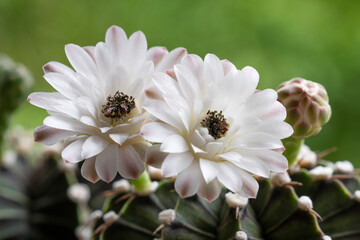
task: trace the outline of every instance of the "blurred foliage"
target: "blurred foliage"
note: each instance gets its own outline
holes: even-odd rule
[[[338,147],[338,151],[327,157],[331,160],[350,159],[360,168],[360,160],[355,153],[359,143],[360,129],[356,121],[360,118],[360,112],[357,104],[360,100],[359,88],[360,66],[360,1],[322,0],[316,1],[310,0],[296,1],[274,0],[263,1],[227,0],[222,1],[212,0],[200,0],[196,1],[184,0],[155,0],[151,1],[129,0],[108,0],[104,1],[92,0],[31,0],[0,0],[0,51],[9,55],[17,61],[22,62],[34,73],[37,82],[36,91],[51,91],[51,88],[42,77],[42,65],[52,60],[67,63],[63,48],[66,43],[75,43],[82,46],[95,44],[104,39],[106,29],[113,24],[123,27],[128,35],[137,30],[141,30],[146,34],[149,46],[162,45],[170,49],[181,46],[186,47],[190,53],[196,53],[202,57],[209,52],[230,60],[239,68],[250,65],[256,68],[261,76],[259,88],[276,88],[280,83],[295,77],[300,77],[319,82],[327,88],[333,110],[332,118],[319,134],[306,142],[314,149],[324,150],[334,146]],[[42,124],[42,120],[48,113],[25,102],[13,117],[13,124],[21,124],[29,129]]]

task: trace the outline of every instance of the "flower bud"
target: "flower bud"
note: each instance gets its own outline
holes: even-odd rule
[[[112,186],[113,191],[117,193],[118,194],[119,194],[129,191],[131,187],[129,182],[125,179],[120,179],[122,180],[115,181]]]
[[[172,209],[166,209],[168,210],[164,210],[160,212],[158,216],[159,220],[162,224],[169,225],[174,221],[176,216],[176,212]]]
[[[247,239],[247,234],[243,231],[237,231],[235,237],[236,240],[247,240],[248,238]]]
[[[294,133],[291,137],[303,139],[315,135],[320,131],[322,126],[330,119],[331,114],[331,110],[327,93],[325,89],[321,84],[300,78],[295,78],[280,85],[277,90],[278,96],[278,100],[287,108],[287,114],[286,121],[293,126]]]
[[[312,209],[313,208],[313,204],[311,199],[307,196],[301,196],[298,200],[298,206],[301,210],[308,211]]]

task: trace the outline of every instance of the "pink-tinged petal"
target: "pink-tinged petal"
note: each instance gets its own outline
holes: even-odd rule
[[[96,59],[95,61],[95,47],[93,46],[87,46],[83,47],[83,48],[88,54],[92,59],[95,63]]]
[[[110,143],[102,138],[103,137],[93,135],[89,137],[88,137],[86,141],[84,143],[82,147],[81,155],[83,159],[86,159],[94,156],[102,152],[109,144]]]
[[[221,192],[221,187],[217,179],[215,179],[208,183],[205,182],[204,179],[201,179],[201,181],[199,189],[197,193],[200,197],[210,202],[217,199],[219,196]]]
[[[155,71],[159,72],[163,72],[168,69],[172,69],[173,68],[175,64],[179,63],[184,56],[186,55],[187,51],[185,48],[181,48],[181,47],[173,50],[162,59],[160,63],[156,66]]]
[[[122,55],[128,54],[125,52],[127,45],[127,38],[126,34],[123,29],[117,26],[111,26],[107,31],[106,33],[105,40],[106,43],[118,57]]]
[[[268,109],[260,116],[259,117],[263,120],[283,121],[284,121],[286,117],[286,109],[280,102],[276,101],[277,102],[274,102],[272,106]]]
[[[129,66],[132,66],[136,68],[146,59],[147,45],[146,37],[145,36],[141,31],[137,31],[130,36],[128,42],[128,50],[130,54],[128,56]]]
[[[257,175],[262,177],[269,178],[270,174],[270,170],[269,166],[260,159],[253,155],[249,154],[240,154],[236,152],[228,152],[223,154],[217,155],[220,157],[224,159],[229,161],[238,167],[243,169],[249,172]]]
[[[147,52],[146,56],[146,60],[149,60],[153,62],[155,67],[156,68],[159,63],[168,53],[167,49],[164,47],[151,47]]]
[[[165,138],[160,147],[161,151],[171,153],[180,153],[188,151],[189,149],[188,143],[186,141],[181,135],[172,135]]]
[[[109,134],[109,137],[116,143],[120,145],[122,145],[128,138],[129,134],[127,133],[115,133],[113,134]]]
[[[119,148],[119,155],[118,170],[121,176],[125,178],[131,179],[135,179],[139,177],[139,176],[145,169],[144,163],[143,162],[140,156],[136,151],[133,146],[129,145],[122,147]]]
[[[259,186],[256,180],[248,173],[242,170],[231,163],[227,162],[220,162],[219,165],[219,170],[218,179],[225,187],[234,192],[235,192],[244,197],[255,198],[258,190]]]
[[[95,166],[97,174],[100,178],[102,180],[109,183],[110,182],[114,179],[117,173],[117,165],[119,161],[119,156],[117,148],[119,148],[114,144],[110,144],[105,150],[96,156],[96,159]]]
[[[183,153],[170,153],[165,159],[161,167],[161,170],[162,176],[167,177],[171,177],[176,175],[180,172],[187,168],[191,164],[194,159],[194,156],[189,152],[185,152]]]
[[[156,87],[152,87],[150,88],[145,90],[145,93],[146,97],[151,99],[158,100],[163,100],[163,98],[160,91]]]
[[[193,54],[189,54],[185,56],[184,56],[181,62],[184,66],[190,70],[197,79],[198,82],[199,80],[200,88],[203,88],[206,81],[204,81],[203,72],[203,64],[204,66],[203,60],[197,55]]]
[[[223,66],[224,74],[226,75],[230,72],[237,71],[237,69],[234,64],[233,64],[229,61],[226,59],[225,60],[221,60],[222,68]]]
[[[266,110],[270,108],[277,99],[277,92],[271,89],[266,89],[264,90],[256,93],[250,96],[246,101],[246,105],[245,110],[248,115],[254,115],[259,116],[263,114]]]
[[[220,81],[224,78],[224,71],[221,63],[218,57],[212,54],[208,54],[205,56],[204,63],[204,76],[206,80],[210,82],[215,84]]]
[[[152,122],[145,124],[141,129],[140,133],[143,138],[151,142],[159,143],[163,142],[164,139],[169,136],[176,134],[177,130],[170,126],[160,122]]]
[[[257,71],[253,68],[248,66],[246,67],[245,67],[240,71],[240,75],[239,75],[241,83],[239,89],[239,95],[244,96],[245,98],[251,95],[255,92],[259,79],[259,75]]]
[[[82,48],[74,44],[66,44],[65,49],[66,55],[70,63],[77,72],[82,74],[87,77],[93,78],[97,76],[96,69],[97,69],[95,64],[93,60],[87,52]],[[88,79],[91,80],[93,79]]]
[[[47,126],[64,130],[72,131],[87,134],[92,134],[90,127],[77,120],[61,116],[49,116],[45,118],[43,123]]]
[[[93,158],[86,159],[83,164],[81,168],[81,175],[87,180],[91,182],[96,183],[99,179],[99,178],[96,172],[95,163],[96,157],[91,157]]]
[[[74,81],[67,76],[55,72],[45,73],[44,77],[49,84],[66,98],[74,100],[75,99],[81,95],[81,88],[78,82]]]
[[[175,182],[175,189],[178,194],[183,198],[191,196],[197,193],[198,192],[201,180],[200,168],[198,162],[196,161],[192,161],[192,164],[178,175]]]
[[[66,98],[61,94],[57,92],[53,92],[49,93],[45,92],[37,92],[30,94],[28,97],[28,101],[35,106],[51,111],[59,112],[67,115],[70,117],[75,118],[79,118],[81,114],[80,111],[76,105],[71,101]]]
[[[161,166],[164,160],[168,155],[168,153],[161,152],[160,149],[160,144],[156,144],[149,147],[148,148],[145,155],[145,160],[144,158],[145,163],[152,166],[157,168],[161,168]]]
[[[58,129],[50,127],[43,125],[42,125],[35,128],[34,133],[34,140],[35,142],[39,142],[48,145],[52,145],[60,141],[65,138],[72,136],[76,134],[75,132]]]
[[[214,180],[216,178],[219,171],[219,170],[217,162],[205,159],[200,158],[200,168],[205,181],[207,184]]]
[[[165,70],[165,72],[167,75],[175,80],[177,80],[176,74],[174,69],[167,69],[169,70]]]
[[[174,67],[175,72],[177,80],[182,92],[189,103],[192,103],[196,97],[200,97],[201,95],[200,85],[199,85],[198,81],[191,71],[190,71],[184,66],[179,64]]]
[[[64,161],[72,163],[76,163],[82,161],[84,158],[81,157],[81,150],[84,143],[86,139],[86,137],[85,137],[78,139],[71,143],[64,149],[62,153],[62,157]]]
[[[72,80],[75,81],[76,79],[76,73],[72,69],[65,65],[61,63],[55,61],[51,61],[43,66],[43,70],[45,74],[50,73],[58,73],[64,75],[68,77]]]

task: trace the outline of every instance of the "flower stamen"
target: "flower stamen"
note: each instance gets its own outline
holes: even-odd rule
[[[135,101],[134,97],[130,96],[127,95],[122,92],[117,91],[113,96],[109,95],[107,98],[107,100],[106,104],[102,105],[102,112],[106,118],[110,118],[111,120],[111,126],[113,122],[113,120],[117,120],[125,117],[130,114],[131,110],[135,109]]]
[[[207,117],[202,120],[200,124],[202,125],[200,126],[207,128],[210,135],[216,139],[218,139],[224,137],[225,133],[228,131],[229,125],[226,121],[226,119],[222,113],[222,111],[219,112],[215,111],[210,111],[210,109],[207,113]]]

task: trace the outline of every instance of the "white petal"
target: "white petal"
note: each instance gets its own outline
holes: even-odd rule
[[[192,144],[194,144],[196,146],[201,147],[205,145],[206,141],[203,137],[199,132],[200,131],[196,130],[195,129],[194,134],[192,138],[192,142],[191,140]]]
[[[92,117],[86,116],[82,116],[80,119],[81,122],[92,127],[93,127],[97,128],[98,127],[97,123]]]
[[[200,158],[200,168],[205,181],[207,184],[214,180],[217,176],[218,172],[219,171],[217,162],[216,162],[209,160]]]
[[[49,84],[66,98],[74,100],[82,94],[81,87],[78,83],[74,81],[67,76],[55,72],[45,73],[44,77]]]
[[[96,61],[95,56],[95,47],[93,46],[87,46],[83,47],[83,48],[92,59],[94,62]]]
[[[120,145],[122,145],[128,138],[129,134],[127,133],[116,133],[114,134],[109,134],[109,137],[115,142]]]
[[[216,56],[212,54],[208,54],[205,56],[204,63],[204,75],[206,80],[210,82],[215,84],[220,81],[224,78],[224,71],[221,63],[217,56]]]
[[[176,134],[176,129],[170,126],[160,122],[152,122],[145,124],[141,129],[141,133],[140,133],[144,138],[145,139],[151,142],[155,142],[160,143],[167,137]]]
[[[235,192],[244,197],[252,198],[256,197],[257,192],[259,187],[257,182],[251,175],[232,164],[227,162],[219,163],[219,170],[218,179],[225,187],[234,192]]]
[[[226,60],[221,60],[221,64],[222,64],[224,70],[224,74],[226,75],[230,72],[237,71],[237,69],[234,64],[233,64],[229,61],[225,59]]]
[[[197,161],[192,161],[192,164],[178,175],[175,182],[175,189],[178,194],[183,198],[191,196],[198,192],[200,184],[201,179],[201,175],[199,165]]]
[[[191,143],[191,147],[195,154],[200,153],[207,153],[205,151],[199,148],[192,144]]]
[[[240,137],[239,137],[232,142],[231,147],[239,148],[260,149],[273,149],[282,148],[283,146],[282,141],[281,143],[280,139],[275,137],[270,134],[263,132],[250,132],[245,134],[244,134]]]
[[[114,144],[110,144],[105,150],[96,156],[96,161],[95,163],[96,171],[98,175],[103,181],[108,182],[112,181],[115,177],[117,172],[117,166],[119,159],[119,155],[117,150],[118,146]]]
[[[274,172],[278,172],[278,173],[286,171],[288,168],[288,162],[285,156],[284,157],[281,153],[271,150],[260,150],[244,149],[246,150],[241,150],[241,154],[245,154],[255,156],[257,157],[266,164],[267,164],[270,170]]]
[[[72,69],[65,65],[61,63],[53,61],[51,61],[43,66],[43,69],[45,74],[52,72],[57,73],[67,76],[74,81],[76,78],[76,74]]]
[[[280,102],[276,101],[277,102],[274,102],[272,106],[263,113],[260,117],[261,119],[266,120],[281,121],[285,120],[286,116],[286,109]]]
[[[240,88],[239,95],[246,97],[250,96],[251,95],[255,92],[259,79],[259,75],[257,71],[253,68],[248,66],[246,67],[244,67],[240,72],[241,79],[241,83]]]
[[[91,78],[92,79],[97,76],[96,71],[96,66],[93,60],[84,49],[74,44],[69,44],[65,46],[65,49],[66,55],[70,63],[78,73],[82,73],[83,75]]]
[[[249,155],[244,155],[234,152],[228,152],[217,156],[229,161],[238,167],[243,169],[247,171],[262,177],[269,178],[270,174],[270,170],[269,166],[260,159],[253,155],[247,154]]]
[[[51,127],[70,131],[79,132],[87,134],[92,134],[92,132],[90,128],[86,125],[77,120],[61,116],[49,116],[44,119],[44,125]]]
[[[129,65],[127,66],[131,66],[137,68],[146,58],[147,46],[147,42],[145,36],[141,31],[137,31],[130,36],[128,42],[128,49],[129,53],[128,57]]]
[[[171,153],[179,153],[184,152],[189,150],[189,148],[188,144],[184,138],[180,135],[172,135],[165,138],[160,147],[161,151]]]
[[[153,62],[155,67],[156,71],[160,71],[156,69],[158,64],[161,62],[161,61],[168,53],[167,49],[164,47],[152,47],[147,51],[146,60],[149,60]]]
[[[78,139],[68,145],[62,152],[62,157],[66,162],[75,163],[82,161],[84,158],[81,157],[81,153],[82,147],[86,139],[86,137],[85,137]]]
[[[221,187],[217,179],[215,179],[207,184],[204,180],[205,179],[201,179],[201,181],[199,189],[197,193],[199,196],[205,199],[210,202],[218,198],[221,192]]]
[[[35,128],[34,133],[34,140],[35,142],[39,142],[48,145],[52,145],[60,141],[65,138],[72,136],[76,134],[75,132],[58,129],[50,127],[43,125],[42,125]]]
[[[218,153],[221,152],[224,148],[224,144],[220,142],[211,142],[206,145],[206,152],[210,155],[208,156],[213,156]]]
[[[173,68],[175,64],[179,63],[180,61],[187,52],[188,51],[184,48],[177,48],[173,50],[162,59],[158,65],[157,65],[155,70],[158,72],[162,72],[168,69],[172,69]]]
[[[105,41],[107,45],[111,48],[113,53],[115,53],[119,58],[119,56],[127,54],[125,51],[127,46],[127,38],[126,34],[123,29],[117,26],[112,26],[107,30],[106,34]]]
[[[189,152],[185,152],[183,153],[170,153],[165,159],[161,167],[161,170],[162,176],[167,177],[175,176],[176,175],[180,172],[187,168],[192,162],[194,158],[194,156]]]
[[[81,168],[81,174],[85,179],[94,183],[98,181],[99,178],[96,172],[95,163],[96,157],[91,157],[93,158],[86,159],[83,164]]]
[[[96,64],[98,68],[101,77],[107,79],[107,77],[116,69],[113,67],[113,63],[115,60],[113,56],[114,56],[106,44],[102,42],[100,42],[96,44],[95,50],[95,54]],[[110,89],[105,89],[108,90]]]
[[[104,150],[109,144],[110,143],[102,138],[102,137],[93,135],[93,136],[88,137],[86,141],[84,143],[82,147],[81,155],[83,159],[86,159],[94,156],[98,154]]]
[[[168,154],[160,151],[160,144],[155,144],[157,145],[153,145],[148,148],[145,155],[145,163],[152,166],[157,168],[161,168],[161,166],[164,160]]]
[[[248,115],[256,114],[258,117],[258,115],[262,115],[266,110],[270,108],[271,105],[275,102],[277,98],[277,94],[274,90],[270,89],[266,89],[264,90],[256,93],[250,96],[247,100],[245,104],[246,104],[245,110]]]
[[[199,86],[198,80],[189,69],[184,66],[179,64],[174,67],[175,72],[178,83],[186,99],[189,103],[192,103],[196,97],[200,97],[201,95],[200,84]]]
[[[180,63],[187,67],[193,74],[197,79],[198,82],[199,80],[200,88],[203,88],[205,83],[203,73],[203,64],[204,66],[203,60],[197,55],[193,54],[189,54],[185,56],[184,56]]]
[[[136,179],[145,169],[144,164],[140,156],[139,155],[131,145],[126,145],[128,146],[120,147],[119,150],[119,155],[118,170],[121,176],[125,178],[127,178]]]

